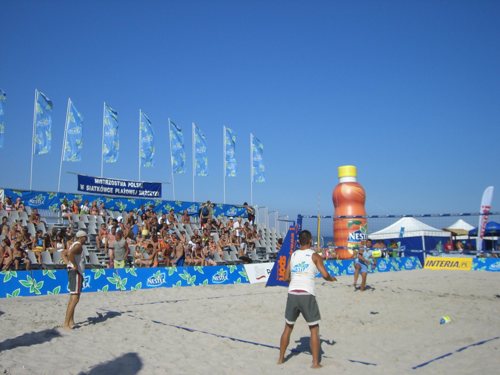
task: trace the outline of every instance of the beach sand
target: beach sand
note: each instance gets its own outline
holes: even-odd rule
[[[286,364],[277,365],[279,340],[283,327],[286,289],[281,287],[266,288],[262,285],[207,286],[106,293],[83,293],[74,318],[80,327],[67,333],[58,327],[63,321],[68,295],[32,297],[0,300],[0,374],[193,374],[286,374],[321,373],[338,374],[497,374],[500,370],[500,273],[420,270],[387,273],[369,274],[368,284],[373,288],[364,292],[352,291],[352,277],[341,277],[337,283],[316,282],[317,296],[322,316],[320,327],[323,369],[310,370],[309,331],[303,319],[299,318],[291,338]],[[448,314],[452,320],[450,324],[440,325],[440,318]]]

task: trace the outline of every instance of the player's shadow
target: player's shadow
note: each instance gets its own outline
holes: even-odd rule
[[[306,336],[299,339],[294,342],[298,345],[294,348],[290,349],[290,353],[285,357],[285,361],[288,361],[289,359],[302,353],[309,354],[311,355],[310,346],[310,336]],[[337,343],[333,340],[328,340],[320,338],[320,362],[324,354],[322,346],[323,343],[332,346]]]
[[[97,317],[90,317],[85,321],[78,324],[73,329],[77,329],[84,326],[94,325],[97,324],[102,323],[110,319],[121,316],[123,314],[122,312],[112,311],[108,311],[103,314],[97,312]]]
[[[61,334],[55,329],[48,329],[37,332],[29,332],[11,339],[4,340],[3,342],[0,342],[0,352],[13,349],[20,347],[25,347],[44,343],[48,342],[57,337],[61,337]]]
[[[143,362],[137,353],[133,352],[129,352],[119,357],[114,359],[97,365],[92,368],[87,372],[80,372],[79,375],[88,375],[109,374],[132,375],[139,373],[143,366]]]

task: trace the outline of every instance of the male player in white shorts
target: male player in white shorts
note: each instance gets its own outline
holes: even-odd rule
[[[75,308],[79,301],[83,282],[85,267],[85,262],[82,245],[87,241],[87,233],[80,229],[76,234],[76,241],[71,246],[68,251],[68,262],[67,266],[68,272],[68,285],[70,294],[70,298],[68,304],[63,328],[69,330],[74,328],[74,314]]]
[[[320,272],[323,278],[327,281],[336,281],[337,279],[329,274],[325,267],[321,256],[311,249],[312,241],[312,235],[308,230],[302,230],[299,235],[299,240],[300,248],[291,254],[290,260],[286,268],[285,279],[290,282],[288,290],[288,295],[285,313],[285,318],[286,324],[280,340],[280,352],[278,364],[282,364],[285,359],[285,353],[289,343],[291,334],[298,317],[301,313],[309,326],[311,334],[310,343],[310,349],[312,354],[313,360],[312,368],[321,368],[319,355],[320,351],[319,328],[319,323],[321,318],[319,308],[315,296],[315,287],[314,280],[317,273]]]

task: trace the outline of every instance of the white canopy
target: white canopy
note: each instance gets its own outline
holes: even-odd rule
[[[370,234],[368,237],[373,240],[393,239],[400,238],[401,228],[404,228],[403,237],[421,237],[425,236],[440,237],[450,237],[450,233],[433,227],[422,222],[412,217],[406,217],[400,219],[394,223],[376,232]]]
[[[467,236],[470,230],[474,229],[474,226],[473,226],[461,219],[458,219],[454,224],[442,229],[451,232],[455,235],[462,236]]]

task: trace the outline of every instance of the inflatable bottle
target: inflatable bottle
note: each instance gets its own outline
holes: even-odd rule
[[[366,194],[363,188],[357,181],[357,171],[355,166],[349,165],[338,167],[339,184],[333,190],[332,198],[335,209],[333,222],[334,242],[337,252],[338,259],[351,259],[361,247],[364,247],[367,237],[367,221],[365,217],[358,216],[366,216],[365,205]],[[356,217],[338,218],[340,216],[354,216]]]

